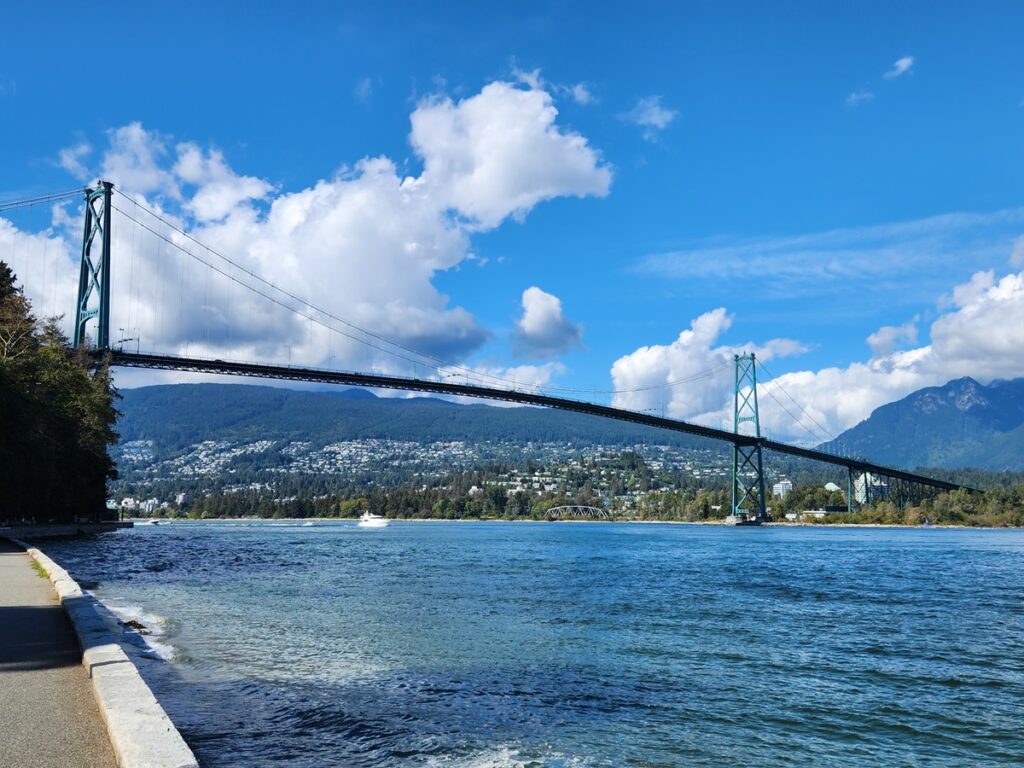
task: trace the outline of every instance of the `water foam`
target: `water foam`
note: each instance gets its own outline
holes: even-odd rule
[[[92,595],[107,608],[116,620],[118,625],[114,632],[119,640],[144,657],[161,659],[172,663],[177,655],[177,650],[166,638],[169,622],[168,618],[145,610],[142,606],[106,600],[96,594]]]
[[[518,747],[511,745],[501,745],[484,749],[470,755],[458,757],[450,756],[432,757],[425,764],[431,768],[442,766],[450,768],[586,768],[594,764],[590,759],[547,750],[540,752],[534,751],[524,752]]]

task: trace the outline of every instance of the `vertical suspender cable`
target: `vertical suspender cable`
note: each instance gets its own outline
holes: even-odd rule
[[[39,297],[40,305],[45,307],[45,301],[47,285],[47,265],[49,238],[44,230],[43,236],[42,279]]]
[[[154,317],[153,341],[154,345],[159,339],[162,328],[162,320],[164,308],[163,302],[164,288],[164,282],[162,278],[162,266],[164,245],[162,240],[157,239],[158,283],[158,301]]]
[[[51,282],[51,316],[56,316],[59,314],[58,309],[58,298],[59,270],[61,262],[62,249],[58,247],[54,256],[54,270],[53,279]],[[62,238],[61,243],[64,243]]]
[[[131,246],[129,286],[129,305],[128,320],[126,334],[130,336],[135,325],[133,321],[133,314],[138,320],[138,303],[136,291],[136,280],[135,276],[136,270],[135,264],[136,254],[136,241],[137,223],[133,219],[131,241]],[[135,206],[135,217],[137,217],[137,205],[133,202]]]
[[[206,270],[204,284],[203,314],[204,318],[203,327],[204,325],[204,339],[208,350],[209,348],[209,328],[211,317],[209,302],[209,293],[210,267],[208,266]]]
[[[185,287],[185,277],[186,259],[182,257],[180,258],[181,266],[179,298],[179,323],[177,336],[180,338],[184,336],[183,317],[183,306]]]

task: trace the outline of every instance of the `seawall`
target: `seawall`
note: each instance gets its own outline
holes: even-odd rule
[[[38,549],[12,538],[19,545],[45,570],[76,632],[82,652],[82,662],[91,679],[95,696],[120,768],[199,768],[196,758],[103,618],[106,609],[91,595],[84,592],[65,570]]]

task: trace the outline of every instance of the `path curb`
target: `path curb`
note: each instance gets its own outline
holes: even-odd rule
[[[169,717],[103,620],[99,603],[93,596],[85,593],[66,571],[38,549],[16,539],[11,539],[25,550],[46,572],[76,632],[83,654],[82,662],[92,681],[95,696],[120,768],[198,768],[197,760]]]

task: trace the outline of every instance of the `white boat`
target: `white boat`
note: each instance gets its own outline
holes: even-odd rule
[[[381,528],[389,526],[389,520],[385,517],[367,512],[360,517],[358,524],[359,527],[370,528]]]

